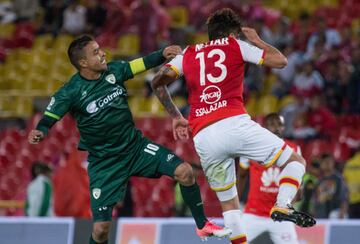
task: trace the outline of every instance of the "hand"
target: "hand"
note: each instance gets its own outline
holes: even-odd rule
[[[36,130],[32,130],[29,134],[28,138],[28,142],[31,144],[37,144],[44,139],[44,133],[42,131]]]
[[[255,43],[261,40],[257,33],[255,29],[247,27],[241,27],[242,31],[245,36],[250,42]]]
[[[171,59],[175,57],[177,55],[182,53],[182,51],[181,47],[176,45],[171,45],[173,46],[169,46],[165,48],[163,52],[163,56],[167,59]]]
[[[172,123],[173,127],[173,135],[175,140],[182,139],[189,139],[189,132],[188,128],[189,124],[187,120],[183,117],[181,115],[181,117],[173,119]]]

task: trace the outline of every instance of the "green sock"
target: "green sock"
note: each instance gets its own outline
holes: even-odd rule
[[[108,241],[107,240],[104,242],[99,243],[94,240],[92,236],[92,234],[91,234],[89,242],[89,244],[108,244]]]
[[[189,206],[191,212],[195,220],[196,224],[199,229],[202,229],[205,225],[207,219],[204,213],[203,203],[201,197],[200,190],[198,184],[195,182],[196,183],[190,186],[184,186],[180,184],[181,193],[185,203]]]

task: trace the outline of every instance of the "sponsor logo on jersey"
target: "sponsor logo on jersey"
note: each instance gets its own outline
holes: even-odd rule
[[[204,102],[208,104],[213,104],[217,102],[221,99],[221,91],[219,87],[212,85],[209,86],[205,88],[200,96],[200,102]]]
[[[92,194],[95,199],[99,199],[99,198],[101,194],[101,189],[99,188],[95,188],[92,190]]]
[[[167,162],[169,162],[173,157],[174,159],[174,155],[172,154],[168,154],[167,157]]]
[[[84,99],[87,95],[87,91],[84,91],[82,94],[80,99]]]
[[[47,110],[51,110],[51,109],[55,102],[55,97],[51,97],[51,99],[47,107]]]
[[[274,193],[278,192],[279,181],[280,169],[277,167],[271,167],[266,170],[263,171],[261,178],[262,185],[260,188],[261,191],[266,192]],[[277,186],[270,186],[274,184]]]
[[[125,93],[121,87],[116,87],[113,91],[112,89],[112,93],[105,96],[101,98],[91,102],[87,105],[86,110],[87,112],[91,114],[96,113],[100,109],[106,107],[106,106],[111,104],[114,100]]]
[[[99,209],[100,213],[101,211],[105,211],[109,208],[106,206],[102,207],[99,207],[98,211]]]
[[[115,75],[114,74],[110,74],[106,76],[105,79],[107,81],[112,84],[115,84],[116,80]]]

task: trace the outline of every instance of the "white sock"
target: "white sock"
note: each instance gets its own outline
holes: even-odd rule
[[[231,243],[246,243],[246,237],[244,229],[242,226],[241,214],[241,210],[228,210],[230,211],[223,212],[224,221],[225,227],[226,227],[232,230],[232,234],[230,236]]]
[[[295,161],[294,161],[287,164],[280,174],[280,179],[279,183],[280,185],[276,204],[281,207],[285,207],[292,202],[301,184],[302,178],[305,172],[305,168],[304,165],[299,162]]]

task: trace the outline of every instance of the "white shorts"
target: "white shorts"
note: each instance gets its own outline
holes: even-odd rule
[[[272,166],[275,162],[280,168],[289,158],[293,151],[283,140],[268,130],[262,127],[251,119],[249,115],[245,114],[243,115],[235,116],[221,120],[202,129],[194,138],[195,149],[200,157],[201,163],[211,188],[216,191],[224,191],[231,188],[236,182],[235,167],[234,158],[241,156],[255,161],[267,167]]]
[[[242,218],[244,225],[244,229],[249,243],[253,241],[257,237],[263,233],[268,232],[272,241],[276,244],[299,244],[296,232],[294,223],[283,221],[285,222],[275,222],[268,217],[263,217],[251,214],[244,213]]]

